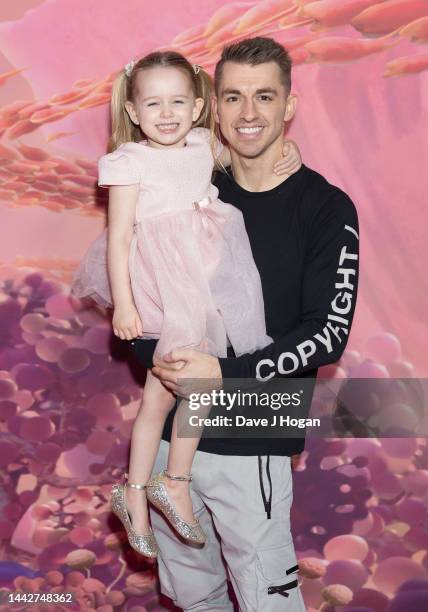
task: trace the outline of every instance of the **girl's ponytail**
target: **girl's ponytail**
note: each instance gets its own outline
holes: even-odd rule
[[[211,136],[211,147],[215,163],[217,169],[224,169],[218,159],[217,146],[216,141],[221,140],[221,135],[219,127],[215,120],[212,105],[212,97],[214,93],[213,81],[210,75],[198,65],[193,65],[194,76],[196,84],[196,97],[200,97],[204,99],[204,106],[198,119],[195,123],[193,127],[204,127],[210,130]]]
[[[108,146],[108,151],[111,152],[115,150],[122,144],[128,142],[141,140],[141,133],[138,126],[133,124],[126,110],[125,102],[130,99],[129,92],[129,79],[124,69],[119,72],[113,83],[111,103],[111,125],[112,131]]]
[[[193,76],[195,83],[195,97],[203,98],[204,102],[204,105],[199,118],[195,123],[193,127],[203,127],[211,129],[212,125],[212,106],[211,99],[214,92],[212,79],[209,74],[198,65],[193,65],[192,68],[194,72]]]

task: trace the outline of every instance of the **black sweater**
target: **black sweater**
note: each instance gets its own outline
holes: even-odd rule
[[[309,168],[303,166],[299,171],[275,188],[264,192],[249,192],[240,187],[229,174],[218,173],[214,181],[222,201],[231,203],[242,211],[254,258],[261,277],[265,309],[267,332],[274,340],[272,344],[252,354],[219,359],[223,378],[252,378],[267,379],[276,376],[286,376],[315,378],[318,367],[335,362],[340,358],[346,345],[355,307],[358,279],[358,219],[354,205],[346,194]],[[304,439],[202,439],[198,449],[207,452],[231,455],[291,455],[301,452],[304,447]],[[154,343],[150,346],[146,340],[135,343],[137,355],[148,365],[147,351],[152,355]],[[169,440],[172,414],[164,431],[164,438]]]

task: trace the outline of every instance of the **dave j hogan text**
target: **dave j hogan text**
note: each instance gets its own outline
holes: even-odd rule
[[[294,418],[287,415],[272,414],[270,418],[263,417],[255,418],[249,418],[242,415],[226,416],[222,416],[218,415],[212,418],[193,415],[189,416],[189,425],[192,427],[211,427],[215,428],[230,427],[244,427],[248,428],[271,427],[290,427],[303,429],[307,427],[316,427],[321,425],[320,419],[316,418]]]

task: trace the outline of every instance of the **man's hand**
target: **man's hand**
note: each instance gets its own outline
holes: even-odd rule
[[[209,391],[220,386],[222,378],[221,370],[219,362],[217,358],[194,349],[177,349],[165,355],[162,361],[155,356],[153,360],[154,366],[152,370],[153,374],[158,377],[165,386],[178,396],[185,397],[194,392],[200,393],[204,391]],[[195,379],[204,379],[203,386],[209,388],[195,388]]]

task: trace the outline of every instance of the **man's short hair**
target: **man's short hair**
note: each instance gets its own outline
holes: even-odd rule
[[[254,37],[245,39],[231,45],[224,47],[221,57],[215,68],[214,81],[215,90],[218,94],[222,75],[223,67],[226,62],[232,62],[253,65],[257,65],[268,62],[274,62],[278,65],[281,75],[281,79],[285,87],[288,96],[291,88],[291,70],[292,62],[288,53],[284,47],[273,39],[265,37]]]

